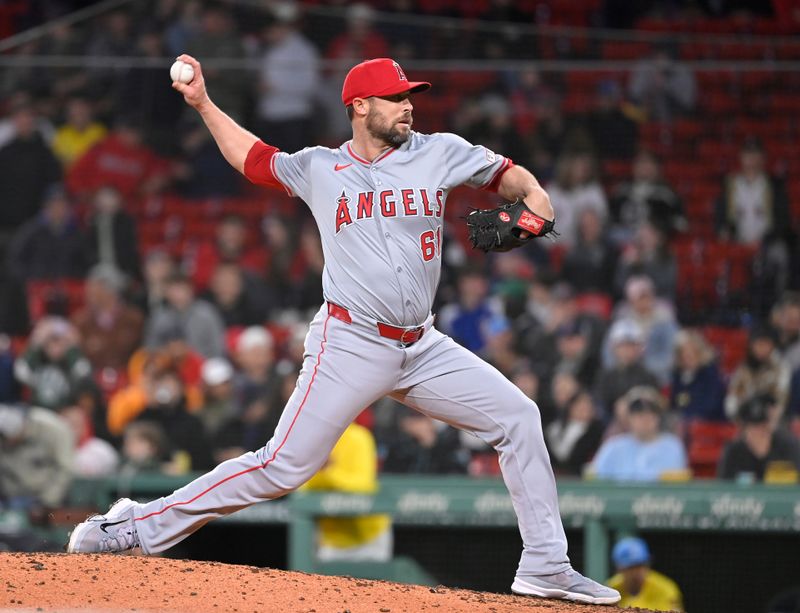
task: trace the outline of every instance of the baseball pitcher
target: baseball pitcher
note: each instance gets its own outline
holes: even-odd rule
[[[172,83],[203,119],[227,161],[254,183],[284,190],[308,204],[320,231],[325,261],[323,284],[325,301],[311,323],[305,342],[306,355],[295,391],[286,406],[272,439],[262,448],[226,462],[168,496],[143,505],[123,498],[104,515],[95,515],[73,529],[68,545],[69,552],[117,552],[139,546],[146,555],[165,551],[213,519],[295,490],[321,468],[340,435],[363,408],[387,395],[420,412],[476,435],[497,449],[503,476],[517,515],[524,547],[512,589],[514,593],[600,604],[616,604],[620,594],[572,570],[558,508],[555,482],[545,447],[538,407],[500,373],[433,327],[431,308],[440,275],[444,210],[449,192],[460,184],[497,192],[512,203],[490,211],[475,211],[466,218],[474,247],[504,252],[553,231],[554,214],[549,199],[532,174],[505,157],[449,133],[425,134],[414,132],[411,95],[431,88],[429,82],[410,82],[397,62],[383,57],[363,62],[351,69],[343,84],[342,101],[352,124],[352,139],[335,149],[314,146],[289,155],[269,145],[235,123],[208,98],[200,63],[186,54],[177,58],[193,66],[194,76],[189,83]]]

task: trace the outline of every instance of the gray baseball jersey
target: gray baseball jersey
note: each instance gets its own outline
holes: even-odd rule
[[[524,545],[517,576],[521,577],[559,573],[569,568],[567,545],[558,510],[555,482],[544,441],[538,407],[494,368],[434,328],[430,311],[440,273],[441,231],[447,193],[459,184],[493,188],[511,161],[453,135],[413,133],[404,145],[384,152],[371,163],[359,157],[348,143],[335,150],[316,146],[291,155],[257,144],[244,168],[251,180],[276,187],[281,185],[307,202],[319,226],[325,258],[324,291],[326,301],[310,324],[301,374],[270,441],[262,448],[226,462],[172,494],[134,508],[140,545],[147,554],[166,550],[214,518],[262,501],[279,497],[301,486],[322,466],[342,432],[365,407],[387,395],[421,412],[474,434],[498,450],[501,469],[516,512]],[[381,325],[424,327],[425,332],[415,343],[401,343],[381,333]]]
[[[474,146],[455,134],[440,133],[429,135],[412,132],[407,142],[395,149],[389,149],[370,163],[354,152],[349,141],[337,149],[313,146],[294,154],[277,153],[271,170],[289,192],[302,198],[310,207],[319,228],[325,260],[322,291],[327,299],[379,321],[400,326],[421,324],[429,314],[440,276],[442,228],[445,203],[450,189],[465,183],[475,187],[488,186],[509,164],[509,160],[481,146]]]

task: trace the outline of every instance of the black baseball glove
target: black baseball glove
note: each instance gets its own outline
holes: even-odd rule
[[[471,212],[464,218],[468,226],[469,238],[474,248],[480,249],[486,252],[491,251],[504,252],[523,245],[531,240],[554,232],[554,220],[547,220],[532,212],[521,199],[515,202],[504,204],[497,208],[488,210],[476,209]],[[525,238],[520,237],[523,232],[529,233]]]

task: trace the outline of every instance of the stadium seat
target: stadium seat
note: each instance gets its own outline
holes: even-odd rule
[[[272,322],[271,322],[265,326],[272,336],[275,344],[276,353],[280,354],[284,351],[291,335],[291,328],[287,326]]]
[[[11,351],[14,356],[20,356],[26,350],[29,340],[27,336],[14,336],[10,338],[11,342]]]
[[[497,78],[497,74],[492,72],[479,72],[475,71],[463,72],[454,72],[456,71],[443,74],[445,83],[442,84],[442,90],[447,89],[460,92],[463,96],[474,94],[482,94],[489,90],[495,82]],[[415,98],[415,103],[418,98]]]
[[[631,171],[631,164],[629,160],[605,160],[602,165],[603,177],[613,183],[617,183],[625,180],[629,178]]]
[[[637,60],[648,57],[652,52],[652,44],[643,42],[613,41],[607,41],[602,44],[601,52],[603,59],[610,60]]]
[[[693,239],[689,241],[677,241],[672,245],[678,265],[679,277],[682,281],[678,292],[681,306],[696,312],[702,312],[724,304],[730,305],[746,301],[746,295],[752,276],[752,261],[755,255],[755,249],[748,246],[711,240],[701,238],[700,226],[712,224],[711,218],[699,215],[697,210],[689,209],[689,217],[692,224]]]
[[[613,302],[611,296],[607,294],[598,292],[591,292],[589,293],[583,293],[576,296],[576,307],[580,312],[594,315],[606,321],[609,321],[613,308]]]
[[[771,97],[771,109],[773,113],[783,113],[787,114],[796,113],[797,109],[800,108],[800,95],[792,93],[788,94],[780,93],[774,93]]]
[[[60,315],[68,318],[72,315],[83,305],[85,280],[81,279],[58,279],[56,280],[43,280],[29,281],[26,285],[26,291],[29,319],[34,322],[46,315]]]
[[[474,452],[470,460],[468,468],[468,474],[473,477],[495,477],[501,474],[499,463],[499,458],[497,453],[493,451],[487,452]]]
[[[354,422],[359,425],[371,431],[373,430],[375,423],[375,418],[373,408],[370,406],[365,409],[355,418]]]
[[[715,93],[709,93],[708,95],[701,97],[701,104],[704,111],[711,115],[719,115],[732,114],[741,110],[741,99],[727,93],[717,92]]]
[[[550,259],[549,266],[550,270],[558,273],[562,270],[563,262],[567,250],[565,246],[557,244],[552,247],[548,251]]]
[[[593,104],[593,97],[582,92],[570,91],[566,95],[562,101],[561,104],[563,112],[567,115],[574,115],[589,112]]]
[[[724,373],[731,374],[738,365],[744,358],[747,350],[748,332],[745,328],[735,328],[716,326],[707,326],[702,329],[702,334],[711,345],[718,351],[720,367]]]
[[[654,32],[669,32],[674,31],[679,28],[679,23],[675,20],[670,19],[670,20],[658,17],[644,17],[636,21],[636,29]]]
[[[785,60],[794,59],[800,59],[800,43],[796,42],[796,38],[793,39],[788,41],[786,40],[778,42],[775,47],[777,59]]]
[[[713,478],[716,474],[719,460],[726,443],[736,437],[738,430],[737,426],[731,423],[696,420],[690,422],[687,429],[688,439],[688,460],[695,478]]]
[[[624,83],[627,79],[627,74],[619,72],[609,71],[593,71],[589,72],[575,71],[566,72],[565,78],[568,91],[582,91],[590,95],[594,93],[601,82],[608,80],[613,80],[619,83]]]

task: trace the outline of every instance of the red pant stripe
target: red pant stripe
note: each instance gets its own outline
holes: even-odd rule
[[[207,493],[226,482],[255,470],[264,469],[275,460],[280,449],[284,446],[303,408],[308,397],[324,352],[327,339],[327,327],[330,316],[329,314],[325,321],[323,332],[323,339],[321,343],[321,348],[306,392],[288,429],[283,439],[273,453],[271,457],[262,464],[239,472],[229,476],[212,485],[189,500],[170,504],[158,511],[155,511],[145,516],[133,519],[135,521],[141,521],[162,513],[169,509],[177,506],[186,505],[194,502]]]

